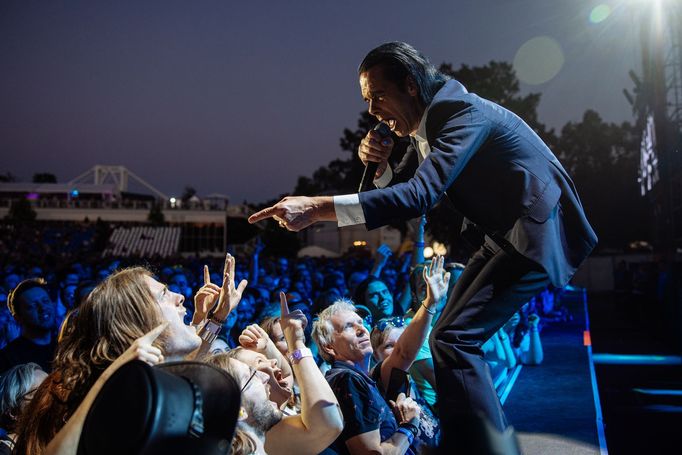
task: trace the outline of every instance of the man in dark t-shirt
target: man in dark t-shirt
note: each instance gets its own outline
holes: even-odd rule
[[[344,418],[344,428],[342,433],[323,454],[385,453],[412,454],[410,447],[419,430],[420,407],[410,398],[406,398],[402,393],[396,400],[394,410],[401,417],[398,423],[391,408],[381,395],[376,383],[368,376],[370,358],[373,352],[368,332],[363,323],[363,319],[355,312],[355,307],[344,301],[335,303],[320,313],[313,326],[313,337],[323,358],[332,364],[332,368],[327,372],[326,377],[340,405]]]
[[[21,329],[20,336],[5,346],[0,352],[0,374],[13,366],[30,362],[35,362],[46,372],[50,371],[56,348],[56,341],[51,333],[55,323],[55,306],[47,292],[45,280],[33,278],[21,282],[9,295],[7,303],[11,313]]]

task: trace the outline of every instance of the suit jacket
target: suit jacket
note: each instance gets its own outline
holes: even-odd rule
[[[399,182],[388,187],[360,193],[359,197],[368,229],[379,227],[396,218],[409,219],[424,214],[446,195],[465,218],[463,229],[474,223],[502,248],[511,249],[542,266],[555,286],[564,286],[597,243],[597,238],[586,217],[572,181],[553,153],[525,122],[513,113],[494,103],[467,92],[463,85],[451,79],[436,94],[426,113],[426,133],[431,152],[407,181],[398,171],[396,178]],[[414,158],[407,156],[401,165]]]

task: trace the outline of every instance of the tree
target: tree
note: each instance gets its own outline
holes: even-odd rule
[[[10,206],[8,214],[5,218],[9,221],[20,223],[26,223],[31,222],[35,220],[37,215],[35,211],[32,207],[29,201],[26,198],[22,197],[21,198],[13,200]]]
[[[3,174],[0,174],[0,183],[9,183],[16,182],[16,178],[11,172],[7,172]]]
[[[50,173],[37,173],[33,175],[32,183],[57,183],[57,179],[55,175]]]
[[[638,174],[640,133],[638,128],[626,122],[619,125],[604,122],[596,111],[587,110],[580,122],[570,122],[562,128],[558,143],[554,151],[573,179],[579,192],[586,213],[600,240],[600,248],[624,249],[632,240],[649,240],[651,236],[649,224],[652,214],[651,208],[640,194],[637,179]]]

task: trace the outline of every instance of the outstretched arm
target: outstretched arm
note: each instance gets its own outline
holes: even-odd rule
[[[340,411],[337,399],[323,375],[317,366],[312,356],[305,356],[292,365],[301,393],[301,414],[284,418],[266,434],[265,449],[268,454],[302,454],[306,453],[315,454],[321,452],[335,440],[343,429],[343,418]],[[304,329],[306,319],[300,309],[290,313],[284,293],[280,293],[281,307],[281,326],[291,352],[306,349]]]
[[[268,218],[272,218],[279,222],[280,226],[292,231],[299,231],[318,221],[337,221],[334,205],[333,197],[329,196],[308,197],[300,196],[294,197],[286,197],[273,206],[264,209],[250,216],[248,220],[251,224]]]
[[[449,273],[443,273],[444,258],[440,256],[433,259],[430,266],[424,269],[424,278],[427,283],[427,296],[412,320],[405,330],[398,339],[391,354],[387,357],[381,365],[381,377],[385,389],[387,389],[391,371],[395,368],[406,371],[410,368],[427,336],[435,310],[435,306],[447,291],[447,285],[449,278]]]

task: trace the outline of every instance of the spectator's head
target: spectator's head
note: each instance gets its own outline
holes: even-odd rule
[[[76,308],[80,306],[83,302],[85,302],[89,295],[96,286],[95,282],[88,280],[79,283],[77,288],[75,292],[75,300],[74,304]]]
[[[268,335],[271,340],[275,345],[280,352],[286,357],[288,353],[288,346],[285,339],[281,326],[279,317],[271,316],[266,318],[261,321],[260,326]]]
[[[4,302],[0,302],[0,349],[20,335],[20,328],[16,321],[12,316],[6,304],[6,297]]]
[[[370,338],[373,349],[374,358],[378,361],[384,361],[392,352],[396,342],[405,329],[406,324],[402,317],[383,318],[377,322],[371,332]]]
[[[163,345],[164,355],[167,359],[182,357],[198,348],[201,342],[194,329],[184,324],[183,319],[185,310],[182,304],[183,296],[170,292],[166,286],[154,279],[149,271],[140,267],[121,270],[111,275],[93,289],[88,298],[80,307],[74,323],[74,333],[64,340],[64,349],[59,348],[57,357],[63,354],[65,361],[72,356],[80,357],[87,353],[91,353],[97,357],[89,359],[94,365],[112,361],[125,351],[135,340],[164,322],[168,325],[159,339]]]
[[[348,300],[340,300],[321,312],[313,325],[312,336],[318,347],[319,352],[322,358],[329,363],[336,361],[360,363],[372,355],[372,348],[369,337],[369,333],[366,328],[361,317],[357,314],[353,305]]]
[[[31,278],[20,282],[8,297],[8,306],[12,315],[22,329],[22,335],[29,338],[35,338],[44,336],[50,332],[55,326],[56,309],[54,304],[51,300],[47,291],[46,283],[43,279],[37,278]]]
[[[228,352],[229,357],[236,359],[257,370],[268,375],[268,380],[270,399],[277,404],[278,407],[287,402],[292,395],[292,391],[288,383],[282,376],[282,371],[279,367],[276,359],[269,359],[260,353],[240,346]]]
[[[63,287],[64,286],[73,285],[78,285],[80,278],[78,274],[74,272],[72,272],[67,274],[62,282]]]
[[[241,408],[239,426],[247,426],[261,437],[282,419],[283,415],[274,402],[270,400],[270,394],[267,388],[270,378],[267,374],[244,363],[230,356],[230,352],[209,357],[207,362],[222,369],[230,374],[240,386],[241,392]]]
[[[423,263],[418,263],[412,269],[409,278],[410,289],[412,298],[411,302],[414,309],[416,304],[417,305],[416,309],[427,296],[427,285],[423,275],[426,265]]]
[[[60,289],[60,298],[63,305],[68,309],[74,308],[76,303],[76,291],[78,287],[76,284],[68,284]]]
[[[29,269],[28,274],[27,274],[29,278],[36,278],[43,277],[44,275],[42,268],[38,266],[34,266]]]
[[[339,295],[343,296],[347,295],[345,280],[343,273],[335,270],[327,274],[325,277],[323,285],[324,290],[327,291],[334,289],[338,291]]]
[[[393,316],[394,310],[393,297],[387,285],[381,280],[375,277],[369,277],[358,286],[354,295],[354,300],[357,304],[366,306],[372,313],[373,319],[376,321],[382,318]]]
[[[16,273],[14,273],[10,272],[5,275],[3,282],[3,286],[6,291],[9,292],[13,289],[17,287],[17,286],[21,280],[20,276]]]
[[[0,378],[0,426],[10,433],[14,433],[19,415],[24,408],[31,400],[35,391],[48,375],[36,363],[28,363],[14,366],[4,373]]]
[[[187,299],[191,299],[192,295],[192,290],[189,284],[188,278],[185,274],[181,272],[176,272],[171,278],[168,284],[169,286],[173,285],[177,288],[177,292],[183,295]]]
[[[365,271],[355,271],[350,274],[348,280],[348,289],[351,295],[354,294],[359,284],[364,281],[368,277],[368,273]]]
[[[385,91],[389,89],[397,90],[396,96],[406,96],[415,97],[422,110],[430,104],[435,94],[444,84],[448,77],[437,70],[426,57],[409,44],[401,42],[387,42],[370,51],[365,57],[359,67],[358,72],[362,80],[363,75],[371,77],[381,77],[378,81],[383,83]],[[417,122],[414,126],[418,125],[419,119],[413,119],[408,126],[408,131],[402,124],[393,129],[399,136],[404,137],[412,131],[411,124]],[[370,114],[375,115],[372,111],[370,104]],[[387,111],[384,115],[392,113]]]
[[[276,265],[276,270],[278,274],[287,274],[289,271],[289,262],[287,258],[283,257],[279,257],[277,260]]]

